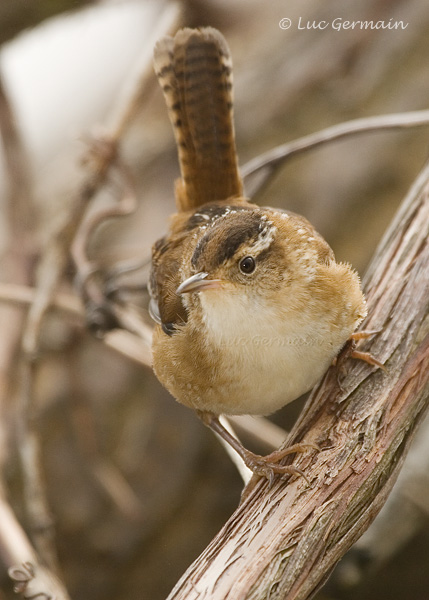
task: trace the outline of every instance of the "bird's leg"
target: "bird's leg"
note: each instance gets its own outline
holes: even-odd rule
[[[224,439],[238,454],[242,459],[245,464],[252,472],[269,480],[272,485],[275,475],[300,475],[309,483],[308,479],[302,470],[292,465],[278,465],[277,463],[288,454],[299,452],[304,452],[310,449],[321,450],[314,444],[299,443],[284,449],[275,451],[265,456],[258,455],[245,448],[221,423],[218,417],[209,412],[203,411],[196,411],[203,423]]]

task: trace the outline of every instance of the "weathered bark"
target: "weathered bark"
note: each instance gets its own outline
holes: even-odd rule
[[[300,478],[287,482],[277,481],[270,490],[266,481],[254,482],[245,500],[204,552],[187,571],[169,596],[169,600],[194,599],[304,600],[310,597],[324,582],[336,563],[370,524],[386,499],[394,483],[416,427],[424,414],[429,397],[429,168],[425,167],[417,180],[379,246],[364,281],[370,314],[363,325],[367,330],[382,330],[364,347],[386,365],[386,371],[372,368],[359,361],[345,363],[347,372],[339,387],[337,370],[332,368],[314,391],[286,444],[302,441],[319,444],[321,451],[297,457],[293,463],[304,471],[311,484]]]

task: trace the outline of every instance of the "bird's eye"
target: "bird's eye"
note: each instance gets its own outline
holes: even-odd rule
[[[247,256],[240,260],[239,265],[240,271],[245,274],[250,274],[254,271],[256,266],[255,260],[252,256]]]

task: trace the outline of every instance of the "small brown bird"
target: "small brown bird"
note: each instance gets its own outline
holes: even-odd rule
[[[157,43],[154,53],[155,70],[164,93],[178,148],[181,177],[176,183],[177,213],[172,217],[169,233],[153,245],[150,312],[157,323],[153,340],[153,363],[156,376],[178,401],[196,411],[206,424],[219,433],[235,448],[252,471],[270,478],[276,473],[289,473],[297,470],[276,464],[290,449],[262,457],[247,450],[224,429],[217,418],[221,414],[232,415],[247,414],[264,415],[274,412],[312,388],[325,372],[366,314],[365,302],[357,275],[348,264],[337,263],[330,247],[305,218],[282,210],[256,206],[243,197],[243,187],[238,168],[232,114],[232,68],[229,50],[223,36],[212,27],[199,30],[183,29],[173,38],[165,37]]]

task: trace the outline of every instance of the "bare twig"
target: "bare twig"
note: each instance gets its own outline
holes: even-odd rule
[[[317,148],[322,145],[355,135],[367,133],[377,133],[383,131],[392,131],[429,125],[429,110],[410,112],[357,119],[336,125],[279,146],[270,150],[245,164],[240,171],[245,179],[247,193],[252,197],[261,192],[285,161],[294,156]]]
[[[32,192],[32,181],[30,164],[18,130],[14,115],[8,100],[1,72],[0,75],[0,123],[1,139],[3,147],[9,186],[9,195],[10,199],[8,203],[9,221],[14,224],[15,233],[18,229],[24,234],[28,234],[34,229],[34,212]],[[21,239],[21,243],[25,240]]]
[[[67,262],[70,245],[85,212],[89,201],[104,182],[110,166],[115,159],[118,149],[119,137],[130,123],[135,110],[130,110],[130,106],[125,106],[113,126],[107,142],[102,147],[92,171],[80,190],[63,225],[54,237],[43,255],[38,272],[36,296],[29,310],[23,336],[24,363],[21,374],[21,413],[22,417],[19,421],[20,445],[28,512],[31,519],[36,546],[44,561],[54,569],[56,565],[55,553],[52,541],[52,528],[47,505],[44,496],[42,477],[40,468],[38,440],[34,426],[33,387],[34,374],[38,349],[39,334],[44,316],[54,294]],[[139,93],[132,96],[131,101],[140,100],[148,81],[147,75],[139,80],[137,88]],[[145,45],[146,57],[154,44]],[[167,12],[171,21],[174,9],[169,8]],[[162,27],[166,28],[166,19],[161,19]],[[157,36],[165,32],[157,30]]]
[[[117,169],[120,176],[120,180],[119,184],[122,189],[119,200],[112,206],[104,207],[99,211],[93,214],[84,221],[82,223],[73,242],[72,249],[72,255],[79,271],[81,279],[87,279],[94,270],[95,265],[88,260],[88,246],[94,233],[107,219],[122,216],[126,216],[135,211],[137,203],[136,198],[136,194],[132,183],[132,179],[125,166],[120,161],[115,160],[114,165]]]
[[[15,583],[15,592],[22,593],[25,598],[37,598],[41,600],[69,600],[69,596],[59,579],[39,563],[36,555],[32,547],[9,505],[5,500],[2,493],[0,493],[0,556],[3,564],[7,566],[9,575]]]
[[[30,170],[25,150],[20,138],[11,107],[0,81],[0,101],[2,117],[1,127],[11,191],[9,195],[9,219],[11,236],[10,249],[17,271],[27,282],[31,280],[31,267],[34,260],[33,237],[35,223],[33,217],[33,201],[29,174]],[[51,531],[49,513],[45,496],[45,490],[41,477],[38,439],[35,429],[32,387],[33,377],[33,366],[25,361],[21,366],[21,373],[17,407],[18,407],[17,423],[18,443],[21,458],[26,508],[33,531],[36,547],[44,561],[51,567],[55,567],[55,551]],[[22,319],[22,314],[17,318]]]
[[[80,294],[83,299],[86,309],[88,326],[96,332],[104,333],[109,330],[118,325],[113,313],[112,303],[106,297],[105,289],[106,285],[105,278],[97,263],[88,257],[88,247],[95,230],[108,219],[129,215],[135,211],[137,204],[136,194],[134,188],[132,178],[124,164],[117,156],[113,164],[120,178],[118,183],[121,188],[118,201],[112,206],[102,208],[85,219],[77,231],[71,250],[77,273],[77,280]],[[113,178],[113,168],[111,168],[110,177]]]
[[[30,275],[29,271],[30,267],[27,252],[29,244],[28,219],[23,217],[23,206],[30,196],[29,185],[30,176],[28,172],[26,159],[23,153],[19,135],[2,81],[2,75],[0,72],[0,133],[4,151],[6,171],[9,188],[5,204],[8,214],[11,230],[7,245],[2,257],[2,279],[14,281],[18,284],[28,284]],[[13,307],[2,307],[0,315],[0,469],[2,468],[6,457],[6,428],[8,403],[10,391],[10,378],[21,339],[23,318],[22,313]]]
[[[153,47],[160,37],[174,33],[179,26],[182,10],[179,2],[173,1],[168,1],[162,8],[158,19],[149,39],[146,42],[144,49],[128,79],[122,89],[108,121],[108,128],[111,132],[111,136],[115,139],[120,139],[124,134],[140,109],[142,104],[143,99],[147,92],[147,85],[156,84],[156,80],[154,77],[152,61],[153,53]]]
[[[142,521],[143,517],[143,507],[142,503],[121,472],[116,466],[109,461],[101,457],[97,460],[91,461],[91,467],[93,475],[103,491],[119,510],[124,515],[129,519],[135,521]]]
[[[379,247],[365,279],[369,310],[365,328],[383,330],[373,340],[365,342],[369,350],[386,365],[387,373],[359,362],[351,363],[347,376],[338,387],[336,371],[332,368],[313,392],[288,440],[287,446],[298,442],[317,443],[321,449],[320,453],[297,457],[294,464],[304,471],[311,484],[300,478],[287,482],[277,481],[270,490],[266,481],[253,479],[242,504],[204,552],[188,570],[169,596],[169,600],[237,599],[306,600],[321,586],[337,561],[369,525],[385,501],[393,485],[418,423],[424,415],[429,398],[429,167],[427,165],[414,185]]]
[[[20,373],[19,412],[17,424],[18,443],[22,466],[24,499],[33,543],[43,563],[56,573],[59,569],[54,537],[54,527],[46,495],[46,489],[41,462],[41,450],[36,421],[36,409],[34,399],[34,384],[36,369],[36,361],[22,360]]]
[[[119,323],[123,324],[123,330],[115,330],[106,334],[104,338],[104,343],[111,348],[143,366],[151,367],[151,354],[150,350],[151,344],[152,328],[144,323],[140,315],[130,307],[115,306],[114,310]],[[0,284],[0,302],[16,305],[30,305],[34,300],[37,293],[35,289],[27,286],[12,284]],[[84,314],[82,304],[77,297],[69,294],[57,292],[50,302],[50,308],[66,312],[71,316],[76,316],[83,320]]]
[[[35,353],[42,320],[54,294],[69,258],[70,247],[91,200],[104,184],[110,167],[117,157],[120,140],[132,123],[151,82],[154,78],[152,72],[152,48],[158,38],[176,28],[180,17],[180,10],[178,4],[173,2],[162,6],[159,19],[150,39],[146,40],[141,56],[126,85],[125,91],[119,96],[117,105],[112,108],[111,117],[107,120],[109,124],[103,138],[99,138],[97,144],[98,151],[96,156],[92,155],[91,170],[70,203],[70,208],[62,224],[55,233],[41,259],[39,267],[37,286],[38,294],[29,312],[26,333],[23,344],[26,353],[31,356]]]
[[[7,277],[19,284],[30,283],[32,264],[34,260],[34,243],[33,236],[35,224],[33,216],[33,203],[29,163],[14,119],[13,112],[0,80],[0,124],[10,188],[7,205],[9,209],[10,240],[4,258],[7,270]],[[32,525],[46,521],[47,512],[43,485],[40,480],[40,466],[38,454],[38,442],[34,428],[31,398],[32,374],[27,371],[22,381],[18,396],[18,412],[17,417],[18,444],[22,462],[26,507]],[[2,413],[10,391],[10,383],[7,378],[13,371],[12,365],[17,353],[22,333],[23,313],[11,307],[3,306],[1,315],[6,324],[2,329],[2,354],[1,375],[4,380],[0,397]],[[48,561],[55,553],[50,537],[42,536],[44,541],[40,546],[42,560]],[[25,552],[17,552],[19,562],[28,562],[35,566],[38,562],[35,553],[28,545]],[[1,498],[4,517],[1,528],[16,525],[13,514]],[[13,547],[15,539],[5,541],[6,536],[2,536],[2,548]],[[2,414],[1,425],[5,427],[6,419]],[[37,521],[31,519],[37,512]],[[19,548],[23,547],[21,534]],[[33,580],[39,575],[34,573]],[[7,364],[9,371],[4,371]],[[6,563],[12,568],[14,564]],[[45,575],[50,576],[47,570]],[[1,530],[0,536],[5,532]],[[29,581],[24,586],[28,587]]]
[[[34,302],[37,292],[35,288],[23,285],[12,283],[0,283],[0,302],[25,306],[30,305]],[[54,308],[82,318],[84,315],[81,301],[74,295],[57,292],[50,304],[50,308]]]
[[[150,340],[152,332],[150,328],[142,323],[141,327],[142,335],[137,336],[130,333],[130,328],[126,325],[127,331],[121,330],[115,330],[107,333],[104,337],[103,342],[109,347],[129,358],[138,364],[151,368],[152,362],[151,351],[150,347],[151,345],[149,341],[142,344],[142,340]],[[129,313],[126,318],[129,322]],[[120,318],[117,321],[122,322]]]

